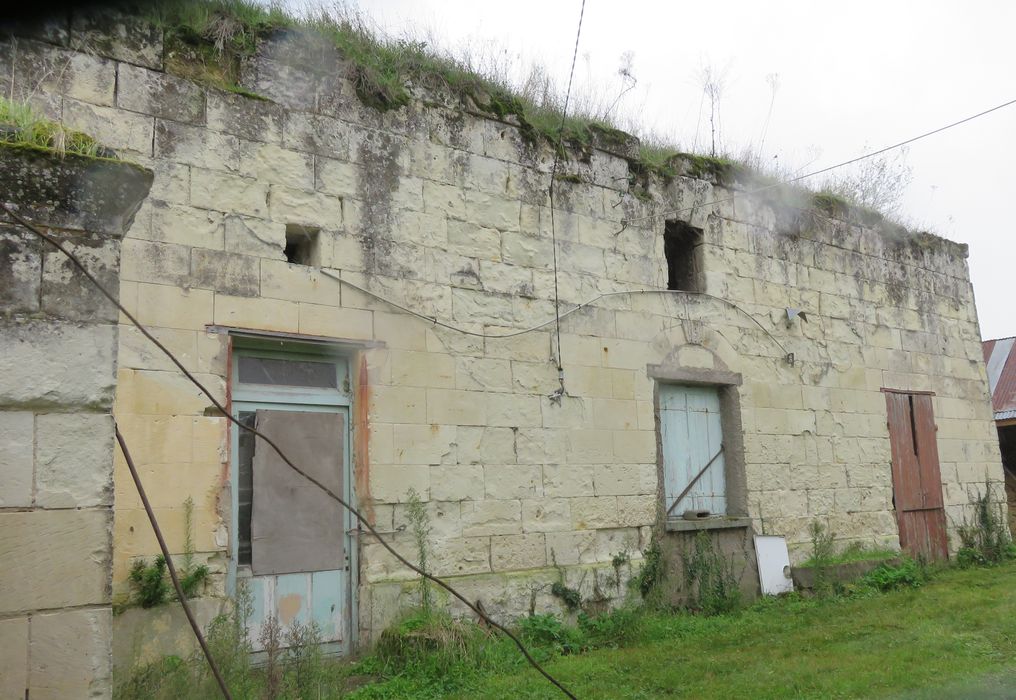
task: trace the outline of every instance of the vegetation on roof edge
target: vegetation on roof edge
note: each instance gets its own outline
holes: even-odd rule
[[[414,89],[442,91],[458,98],[464,110],[514,124],[529,144],[547,144],[566,160],[574,152],[587,161],[594,147],[621,155],[630,162],[632,195],[643,201],[652,201],[650,175],[668,181],[681,175],[710,180],[722,185],[737,182],[763,187],[780,181],[743,162],[726,157],[694,154],[664,145],[642,143],[628,133],[602,121],[579,116],[563,116],[557,108],[540,105],[512,92],[512,88],[479,74],[460,60],[440,53],[423,41],[385,37],[361,16],[339,4],[336,10],[318,9],[298,17],[277,3],[261,4],[254,0],[168,0],[147,6],[142,17],[164,32],[166,71],[253,99],[268,99],[239,84],[243,63],[253,57],[261,40],[286,30],[308,29],[330,40],[350,65],[349,75],[360,102],[381,112],[398,109],[412,102]],[[815,209],[837,218],[856,217],[866,224],[898,226],[879,213],[826,188],[822,192],[804,191]],[[86,139],[79,143],[86,152],[91,146]],[[566,182],[574,179],[565,174],[558,178]]]
[[[58,123],[46,119],[35,112],[27,102],[16,102],[0,96],[0,143],[13,146],[28,147],[62,156],[72,154],[93,158],[117,160],[117,155],[97,142],[94,138],[82,132],[69,129]]]

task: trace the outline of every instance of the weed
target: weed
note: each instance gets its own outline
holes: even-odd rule
[[[557,617],[551,614],[537,614],[521,618],[517,623],[520,634],[524,642],[531,646],[550,650],[557,654],[565,655],[579,653],[587,647],[585,636],[580,629],[566,625]]]
[[[551,587],[551,593],[562,601],[569,612],[573,612],[579,609],[582,604],[582,600],[580,592],[576,589],[567,586],[562,579],[553,583]]]
[[[426,510],[416,490],[411,487],[408,492],[407,515],[417,550],[418,560],[418,567],[423,571],[429,573],[428,565],[429,539],[432,530]],[[424,612],[429,613],[432,607],[433,597],[430,581],[425,577],[421,577],[421,604]]]
[[[642,630],[645,615],[641,609],[630,605],[626,605],[594,617],[583,614],[579,615],[577,620],[580,630],[586,634],[591,645],[599,647],[607,646],[612,647],[624,646],[632,643],[640,637]]]
[[[709,615],[725,613],[735,610],[740,605],[740,591],[737,577],[734,572],[732,558],[726,558],[714,544],[708,532],[700,530],[694,539],[691,549],[683,553],[684,575],[691,608]]]
[[[159,554],[149,566],[143,558],[134,561],[129,574],[129,581],[135,594],[137,603],[143,608],[151,608],[162,604],[168,599],[170,588],[166,580],[166,559]]]
[[[643,551],[643,562],[638,574],[631,579],[631,583],[638,591],[644,601],[653,604],[658,603],[660,585],[665,577],[665,563],[659,541],[654,536],[646,550]]]
[[[1014,557],[1016,553],[1007,523],[1004,502],[996,500],[992,483],[986,479],[984,493],[971,494],[972,520],[964,513],[964,522],[956,528],[962,545],[957,554],[957,561],[961,566],[984,565],[993,565]]]
[[[194,502],[190,496],[184,502],[185,528],[185,535],[183,563],[180,573],[180,585],[186,598],[190,598],[199,593],[209,574],[209,569],[205,564],[195,565],[194,558],[193,529],[193,516]]]
[[[811,556],[808,561],[814,572],[813,592],[817,595],[823,596],[831,593],[833,587],[828,568],[833,564],[835,553],[834,547],[835,541],[835,533],[830,530],[818,520],[813,520],[809,526],[809,531],[812,550]]]
[[[883,564],[861,577],[858,583],[862,588],[867,587],[882,592],[905,588],[916,588],[922,585],[927,579],[927,572],[914,559],[906,558],[898,565]]]

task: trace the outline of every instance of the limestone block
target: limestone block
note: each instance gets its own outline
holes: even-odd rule
[[[597,496],[604,495],[630,495],[651,494],[656,492],[657,480],[657,469],[655,464],[599,464],[592,467],[593,475],[594,489]]]
[[[484,468],[477,464],[457,464],[455,465],[434,465],[430,469],[431,498],[441,501],[482,500],[484,496]]]
[[[285,235],[286,226],[282,223],[230,214],[224,218],[224,249],[229,252],[256,256],[280,261],[284,261]],[[267,267],[262,263],[262,276]],[[262,278],[263,288],[265,283]]]
[[[636,404],[633,399],[628,401],[613,399],[592,399],[594,428],[607,430],[637,430]]]
[[[0,56],[5,57],[4,76],[19,76],[20,85],[4,83],[4,92],[16,99],[25,99],[29,90],[37,94],[51,94],[60,95],[102,106],[111,106],[114,102],[116,87],[116,64],[112,61],[93,55],[55,47],[35,41],[22,40],[7,36],[0,46]]]
[[[394,452],[396,464],[418,464],[431,465],[449,463],[454,459],[456,432],[455,426],[447,425],[438,425],[396,424],[393,428]]]
[[[34,433],[34,415],[30,412],[1,411],[0,416],[0,442],[3,446],[3,451],[0,455],[0,481],[3,485],[0,495],[0,507],[9,508],[31,506],[33,497]]]
[[[20,611],[108,603],[108,593],[110,545],[109,530],[113,516],[109,509],[95,510],[44,510],[0,513],[0,551],[5,552],[5,565],[0,570],[0,608],[6,611]],[[25,581],[32,581],[32,586],[23,585]]]
[[[561,464],[566,461],[567,447],[567,441],[564,430],[533,428],[519,428],[515,433],[515,447],[516,461],[521,464]]]
[[[284,118],[284,110],[281,105],[265,100],[252,99],[245,96],[217,90],[208,90],[207,95],[207,125],[209,129],[228,133],[249,140],[277,144],[282,141],[282,126]]]
[[[198,248],[194,248],[191,257],[191,281],[194,287],[213,290],[219,293],[237,296],[255,296],[259,294],[260,286],[260,259],[256,257],[236,254],[223,251]]]
[[[342,226],[344,221],[343,208],[343,200],[329,195],[277,185],[271,185],[269,198],[270,212],[273,220],[287,223],[334,229]]]
[[[114,674],[136,666],[159,661],[165,657],[173,655],[183,658],[192,653],[201,653],[188,623],[182,607],[178,605],[163,605],[152,609],[130,608],[116,615],[113,620],[113,655]],[[206,629],[213,619],[224,610],[223,600],[214,598],[197,598],[188,602],[201,628]]]
[[[359,167],[354,164],[317,155],[315,159],[315,188],[323,192],[341,197],[354,197],[358,190],[359,174]]]
[[[477,392],[449,389],[427,389],[427,422],[434,424],[467,425],[483,425],[487,423],[486,417],[487,407],[486,399],[487,395]]]
[[[506,231],[501,234],[501,248],[499,257],[505,262],[523,267],[539,269],[550,269],[553,261],[553,253],[551,242],[547,239],[524,233]]]
[[[112,610],[108,608],[68,611],[35,615],[31,618],[30,627],[29,680],[32,698],[59,699],[74,697],[109,697],[111,693],[111,660]]]
[[[464,193],[465,213],[465,219],[478,226],[496,229],[502,231],[515,231],[519,229],[521,203],[516,199],[507,199],[502,196],[496,196],[468,188]]]
[[[214,300],[214,324],[232,327],[262,329],[280,332],[299,332],[298,304],[291,302],[266,298],[243,297],[220,294],[216,294]],[[194,289],[192,293],[204,291]]]
[[[521,504],[519,500],[484,500],[482,501],[463,501],[461,514],[463,529],[463,535],[468,537],[475,536],[517,534],[522,533]]]
[[[116,327],[107,325],[77,325],[51,322],[25,321],[6,325],[0,337],[0,403],[10,407],[29,404],[37,408],[53,406],[69,407],[107,408],[112,404],[115,382],[113,369],[116,343]]]
[[[261,261],[261,296],[291,301],[335,306],[339,303],[340,282],[332,277],[322,273],[319,269],[311,266],[291,264],[283,261]]]
[[[489,391],[510,391],[512,383],[511,364],[509,360],[478,357],[459,356],[455,358],[456,367],[455,371],[456,383],[455,388],[468,390]]]
[[[17,617],[0,620],[0,668],[4,669],[0,676],[0,696],[7,698],[24,698],[28,685],[29,651],[29,617]]]
[[[286,112],[283,128],[283,145],[288,148],[346,161],[350,160],[350,144],[354,134],[354,125],[327,116],[292,111]]]
[[[491,538],[490,545],[491,564],[494,571],[514,571],[542,567],[547,564],[546,540],[544,533],[530,533],[518,535],[496,536]]]
[[[268,210],[268,188],[261,181],[197,167],[191,169],[191,183],[190,202],[197,207],[260,218],[266,218]]]
[[[511,362],[512,384],[513,390],[522,393],[551,393],[558,385],[558,376],[556,367],[550,362],[537,363],[519,362]]]
[[[253,175],[251,164],[241,160],[241,146],[238,138],[232,135],[208,130],[201,126],[196,126],[157,118],[155,128],[155,157],[177,163],[249,176]]]
[[[315,190],[314,155],[285,149],[275,144],[264,144],[241,142],[242,156],[246,159],[245,166],[253,177],[260,182],[280,185],[303,191]]]
[[[138,232],[137,237],[161,242],[178,244],[191,247],[197,247],[222,250],[224,246],[224,232],[223,215],[218,212],[154,201],[151,204],[151,230],[146,232]]]
[[[444,576],[475,574],[490,572],[490,542],[488,537],[463,537],[454,539],[443,540],[435,543],[433,557],[435,575]]]
[[[369,403],[369,410],[371,421],[398,423],[412,423],[421,424],[427,422],[427,403],[426,390],[421,388],[414,388],[379,386],[371,387]]]
[[[42,310],[53,316],[71,320],[95,322],[114,322],[117,317],[117,311],[105,296],[77,270],[65,255],[49,247],[43,254],[42,267],[41,302]],[[117,241],[109,238],[69,236],[58,236],[58,240],[75,255],[104,287],[116,294],[119,257],[119,246]]]
[[[486,424],[491,426],[512,427],[516,428],[529,427],[540,427],[543,423],[539,396],[501,393],[487,393],[485,396]]]
[[[412,386],[442,388],[455,388],[456,365],[454,356],[445,354],[396,350],[391,350],[392,383],[398,386]]]
[[[501,427],[460,426],[457,431],[457,462],[461,464],[509,464],[517,462],[516,429]]]
[[[549,397],[545,396],[540,397],[542,425],[548,428],[579,428],[588,427],[591,422],[591,402],[585,399],[569,395],[561,397],[561,401],[551,401]],[[568,372],[566,371],[565,387],[568,388]]]
[[[455,219],[466,220],[466,213],[465,196],[460,188],[424,179],[423,186],[423,198],[425,205],[425,211],[439,214],[443,214]]]
[[[655,494],[647,495],[621,496],[617,497],[618,516],[618,524],[627,527],[636,527],[653,525],[656,521],[656,516],[659,500]]]
[[[122,243],[120,276],[123,280],[173,285],[184,285],[190,276],[190,248],[181,245],[161,243],[130,238],[126,238]]]
[[[43,249],[28,234],[18,230],[6,229],[0,233],[0,308],[5,312],[33,312],[38,311],[40,303]]]
[[[567,461],[572,464],[606,464],[614,461],[612,436],[611,431],[582,429],[568,432],[568,446]]]
[[[594,492],[593,467],[586,465],[574,465],[548,464],[543,468],[544,478],[544,492],[547,497],[569,497],[592,496]]]
[[[460,503],[456,500],[446,502],[435,500],[432,493],[431,500],[422,505],[424,510],[430,530],[430,542],[453,539],[461,536]],[[394,506],[393,524],[396,530],[412,532],[413,526],[411,522],[409,506],[404,504]]]
[[[430,478],[430,467],[425,464],[408,464],[404,465],[371,465],[369,479],[370,497],[380,503],[408,503],[410,489],[414,489],[422,500],[429,500]]]
[[[571,529],[570,499],[564,498],[542,498],[540,499],[527,499],[522,501],[522,520],[524,532],[557,532]]]
[[[565,566],[591,562],[595,561],[596,543],[596,532],[592,530],[570,531],[547,533],[546,537],[548,561],[557,566]]]
[[[453,316],[456,321],[476,322],[500,326],[509,326],[514,318],[514,311],[511,297],[506,295],[490,294],[470,289],[452,288],[451,293]]]
[[[121,412],[128,412],[135,415],[202,415],[209,404],[208,398],[174,366],[166,371],[135,370],[120,368],[118,372],[118,388],[116,409]],[[221,375],[205,373],[191,369],[202,384],[220,401],[226,402],[225,381]]]
[[[153,71],[126,63],[120,63],[118,67],[117,107],[179,122],[198,124],[203,123],[205,118],[205,96],[203,91],[197,84],[170,74]]]
[[[497,261],[501,259],[501,234],[496,228],[488,228],[465,222],[452,220],[447,225],[447,252],[463,256]]]
[[[44,508],[81,508],[95,506],[111,506],[113,497],[113,423],[110,414],[66,413],[41,414],[36,417],[36,504]]]
[[[321,336],[340,339],[369,340],[373,338],[373,312],[357,309],[348,309],[325,305],[300,303],[298,313],[300,334]],[[389,375],[385,381],[390,381]]]
[[[542,467],[537,465],[488,465],[484,466],[484,481],[486,497],[490,499],[529,499],[541,497],[543,493],[543,486]]]
[[[153,152],[154,128],[154,121],[152,117],[123,110],[99,106],[71,99],[65,99],[63,103],[62,122],[67,127],[88,134],[105,146],[114,150],[151,156]]]

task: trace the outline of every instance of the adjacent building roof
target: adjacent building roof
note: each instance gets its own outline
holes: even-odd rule
[[[1016,336],[984,341],[983,350],[992,398],[995,421],[1003,420],[1016,419]]]

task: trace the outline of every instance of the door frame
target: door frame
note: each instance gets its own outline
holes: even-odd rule
[[[262,409],[289,411],[342,413],[344,417],[345,433],[343,444],[343,492],[348,503],[355,507],[356,501],[351,442],[352,434],[352,399],[349,380],[349,356],[328,345],[234,337],[231,352],[230,383],[230,413],[237,420],[240,413]],[[335,362],[339,378],[337,389],[326,389],[243,384],[239,382],[238,356],[278,359],[326,361]],[[343,508],[344,547],[347,554],[345,591],[341,594],[347,614],[343,615],[343,628],[340,641],[322,643],[321,648],[327,655],[349,655],[358,645],[358,583],[359,563],[358,538],[354,536],[355,520],[350,512]],[[252,576],[249,572],[241,572],[238,562],[239,542],[239,428],[231,422],[229,428],[229,488],[230,496],[229,551],[226,588],[228,596],[236,596],[239,581]]]

